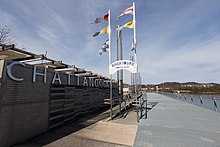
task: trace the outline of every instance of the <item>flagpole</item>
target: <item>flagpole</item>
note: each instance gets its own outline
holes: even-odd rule
[[[133,19],[134,23],[133,21],[134,25],[134,30],[133,28],[134,32],[134,43],[136,43],[136,23],[135,10],[135,2],[133,2]]]
[[[109,28],[108,32],[109,31],[108,35],[109,39],[109,67],[111,63],[111,17],[110,10],[108,10],[108,16],[109,14],[108,21],[108,27],[109,25],[108,30]],[[110,74],[110,117],[112,121],[113,116],[112,111],[112,102],[113,104],[112,97],[112,74]]]
[[[134,41],[133,43],[135,48],[134,49],[134,61],[136,64],[137,66],[137,54],[136,56],[137,52],[137,48],[136,50],[137,45],[136,40],[136,13],[135,6],[135,2],[133,2],[133,19],[134,23],[133,21],[134,25],[134,30],[133,28],[134,34],[134,39],[133,37]],[[136,87],[136,73],[135,75],[135,85]],[[135,91],[137,90],[135,87]]]
[[[108,18],[108,27],[109,31],[108,29],[109,34],[108,32],[109,42],[109,66],[111,63],[111,24],[110,20],[111,22],[110,16],[111,18],[110,10],[108,10],[109,17]]]
[[[136,20],[135,11],[136,13],[135,6],[135,2],[133,2],[133,19],[134,23],[133,21],[134,25],[134,42],[135,48],[134,53],[135,63],[137,66],[137,62],[136,49],[136,45],[137,47],[136,42]],[[137,73],[135,73],[134,76],[135,90],[136,104],[138,102],[138,98],[137,87]],[[139,122],[139,118],[138,105],[137,108],[137,122]],[[139,104],[140,106],[140,103]]]
[[[134,39],[133,37],[134,41],[134,45],[135,47],[134,52],[135,58],[134,56],[136,64],[137,64],[137,59],[136,52],[137,54],[136,46],[137,48],[136,37],[136,13],[135,6],[135,2],[133,2],[133,15],[134,27],[133,32],[134,30]]]

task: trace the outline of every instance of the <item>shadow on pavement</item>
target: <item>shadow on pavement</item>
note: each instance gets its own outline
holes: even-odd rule
[[[141,109],[140,107],[141,110],[139,111],[141,112],[140,115],[140,119],[147,119],[147,116],[150,110],[154,109],[152,108],[154,107],[159,103],[157,102],[147,102],[147,106],[144,107],[144,105]]]
[[[13,146],[14,147],[40,147],[48,144],[60,139],[73,133],[84,128],[94,124],[101,120],[102,120],[109,117],[109,111],[107,111],[109,108],[109,106],[105,106],[89,114],[85,114],[77,117],[75,119],[65,123],[61,126],[48,131],[48,132],[24,141]]]

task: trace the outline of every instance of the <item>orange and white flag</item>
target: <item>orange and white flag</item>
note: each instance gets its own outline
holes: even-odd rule
[[[117,22],[118,18],[124,15],[128,14],[132,14],[133,16],[133,7],[134,6],[130,7],[124,10],[116,19]]]

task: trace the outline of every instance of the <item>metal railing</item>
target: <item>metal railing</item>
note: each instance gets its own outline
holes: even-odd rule
[[[220,112],[220,95],[213,95],[193,94],[189,94],[173,93],[160,93],[162,94],[172,98],[186,102],[198,106],[208,109],[218,112]]]

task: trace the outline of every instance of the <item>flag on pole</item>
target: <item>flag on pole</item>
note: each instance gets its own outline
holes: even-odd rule
[[[136,43],[134,39],[132,42],[132,46],[131,51],[134,51],[136,54]]]
[[[109,50],[109,39],[107,40],[106,41],[102,46],[100,50],[99,48],[99,53],[101,56],[103,52],[108,52]]]
[[[99,32],[97,32],[92,36],[95,37],[101,34],[109,34],[109,26],[106,27]]]
[[[124,15],[129,14],[133,14],[133,7],[134,6],[130,7],[124,10],[116,19],[117,22],[118,18]]]
[[[122,30],[124,27],[132,29],[134,28],[134,21],[129,21],[131,22],[128,22],[125,24],[116,29],[117,30]]]
[[[128,22],[122,26],[124,27],[133,29],[134,27],[134,21],[133,20],[129,22]]]
[[[96,23],[100,23],[104,21],[108,21],[108,18],[109,14],[107,14],[101,17],[96,18],[94,22],[94,23],[98,24]]]

